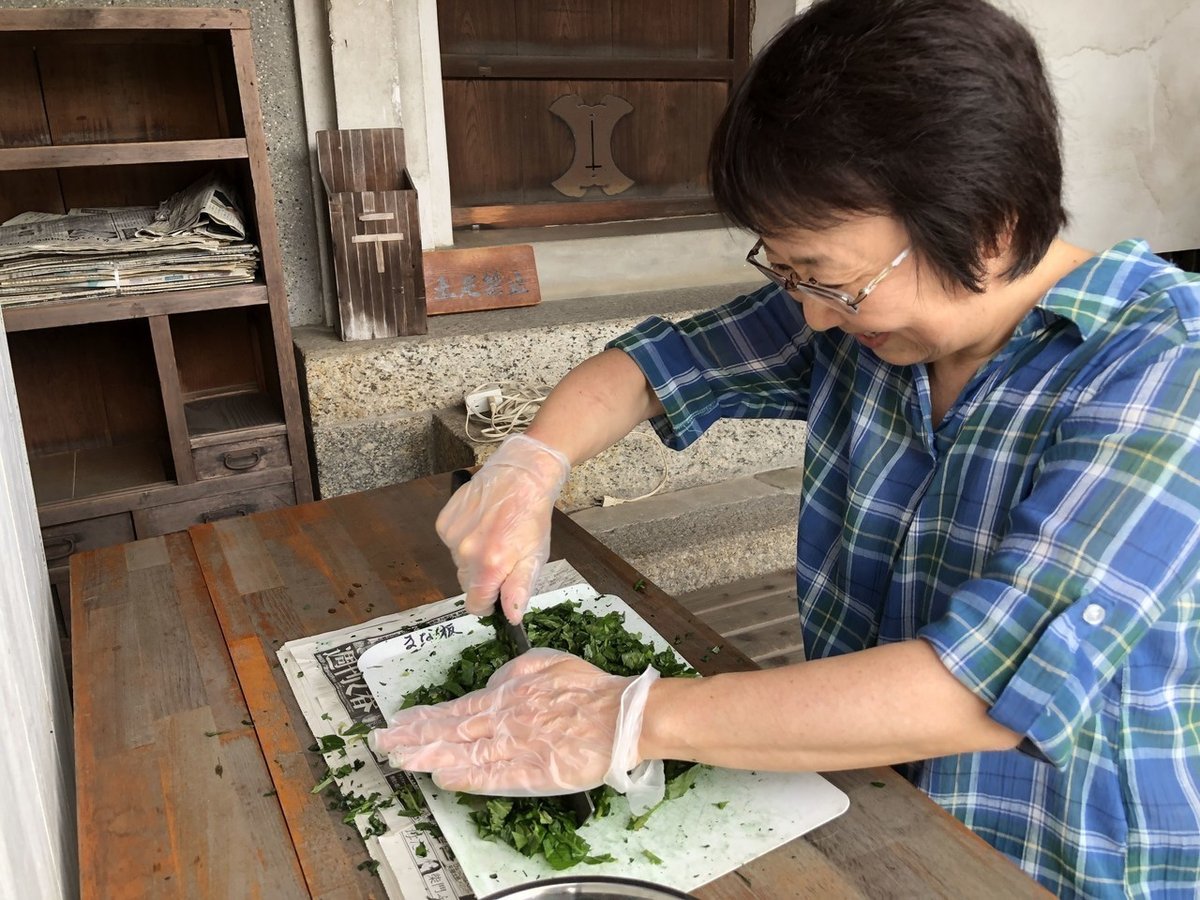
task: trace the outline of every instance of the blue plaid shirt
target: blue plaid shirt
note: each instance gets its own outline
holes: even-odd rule
[[[1200,297],[1200,278],[1182,272],[1130,240],[1092,259],[1060,281],[1022,321],[1005,348],[977,373],[937,427],[932,426],[927,369],[889,365],[837,329],[815,334],[806,326],[800,305],[772,285],[678,324],[651,318],[614,342],[639,364],[667,411],[653,423],[666,445],[681,450],[720,418],[775,417],[809,421],[796,564],[804,644],[811,659],[919,637],[931,643],[953,675],[990,705],[992,718],[1026,737],[1022,749],[936,758],[915,766],[910,777],[932,798],[1050,889],[1064,896],[1196,897],[1200,891]]]

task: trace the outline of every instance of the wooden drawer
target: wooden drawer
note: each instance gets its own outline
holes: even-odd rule
[[[250,515],[257,512],[293,505],[296,501],[295,488],[292,482],[245,491],[216,495],[209,497],[135,511],[133,515],[137,536],[143,538],[183,530],[192,525],[217,521],[224,519]]]
[[[268,469],[288,467],[291,463],[286,435],[275,435],[255,439],[195,448],[192,452],[197,476],[202,480]]]
[[[135,540],[134,521],[128,512],[65,524],[42,528],[43,543],[49,569],[67,566],[69,557],[74,553]]]

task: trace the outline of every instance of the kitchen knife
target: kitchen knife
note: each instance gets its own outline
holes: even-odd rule
[[[515,648],[517,656],[529,650],[531,646],[523,625],[511,623],[499,607],[499,596],[495,599],[497,605],[493,615],[494,623],[497,633],[503,643],[511,643]],[[470,481],[472,473],[465,469],[458,469],[451,473],[451,494],[455,492]]]
[[[506,638],[515,646],[517,655],[529,650],[531,646],[523,625],[510,623],[501,609],[497,608],[493,615],[495,628],[503,644]],[[577,826],[582,826],[594,814],[594,807],[589,793],[586,791],[564,796],[564,800],[572,814]],[[451,473],[451,495],[471,480],[472,473],[465,469],[458,469]],[[497,596],[497,607],[500,600]]]

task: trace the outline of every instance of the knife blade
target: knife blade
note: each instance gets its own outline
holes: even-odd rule
[[[494,625],[501,643],[511,643],[516,649],[516,654],[520,655],[531,648],[530,643],[523,624],[512,624],[502,610],[498,609],[493,613]],[[594,815],[594,806],[589,793],[585,791],[563,796],[578,828]],[[472,473],[464,468],[451,472],[451,495],[471,480]]]

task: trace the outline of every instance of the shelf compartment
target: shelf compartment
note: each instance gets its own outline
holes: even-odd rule
[[[111,321],[119,321],[235,307],[265,306],[269,303],[266,285],[259,282],[247,284],[95,299],[51,301],[2,309],[5,331],[14,332]]]
[[[197,439],[201,439],[201,446],[211,443],[211,436],[219,434],[233,436],[252,429],[257,434],[268,433],[263,429],[270,429],[283,434],[286,428],[282,411],[277,400],[267,394],[255,391],[198,399],[185,403],[185,414],[189,434],[195,446]]]
[[[248,159],[248,150],[245,138],[215,139],[21,147],[0,149],[0,171],[33,170],[115,165],[126,165],[240,159]]]
[[[123,445],[73,450],[43,455],[30,455],[30,465],[36,500],[39,506],[87,499],[144,488],[152,488],[171,484],[164,446],[156,443]]]

